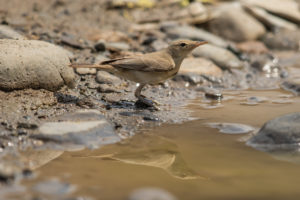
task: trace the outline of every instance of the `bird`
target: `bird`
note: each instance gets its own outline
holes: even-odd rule
[[[209,42],[204,41],[195,41],[185,39],[177,40],[170,43],[167,48],[163,49],[159,51],[148,53],[140,55],[135,55],[107,60],[104,61],[99,64],[71,64],[70,67],[75,68],[94,68],[105,71],[109,72],[124,79],[139,83],[139,85],[136,89],[134,94],[137,99],[148,106],[153,108],[157,110],[160,110],[158,106],[160,105],[157,101],[148,99],[143,95],[141,93],[143,88],[147,85],[154,85],[162,83],[166,80],[175,76],[178,72],[180,68],[182,62],[187,55],[194,49],[198,47]]]

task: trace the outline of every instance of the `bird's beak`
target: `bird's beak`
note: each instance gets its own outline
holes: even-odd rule
[[[208,43],[207,41],[197,41],[195,46],[197,47]]]

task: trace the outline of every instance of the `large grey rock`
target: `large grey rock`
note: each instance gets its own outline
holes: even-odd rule
[[[118,135],[114,131],[112,126],[99,111],[95,110],[79,110],[74,113],[66,114],[60,117],[54,122],[47,122],[43,124],[39,127],[38,133],[31,135],[31,137],[40,139],[46,141],[53,141],[54,143],[61,144],[61,148],[64,148],[64,145],[70,145],[94,148],[98,147],[102,145],[107,144],[118,142],[120,139]]]
[[[274,33],[269,33],[265,35],[262,39],[262,40],[266,45],[268,47],[271,49],[286,50],[299,50],[300,46],[300,30],[291,31],[289,30],[281,30]]]
[[[256,135],[249,139],[247,143],[251,146],[258,148],[265,148],[269,149],[278,148],[299,148],[300,140],[300,113],[293,113],[278,117],[265,123],[263,127],[259,131]]]
[[[0,39],[26,39],[26,37],[25,37],[19,33],[14,30],[10,27],[6,25],[0,25]]]
[[[229,44],[229,43],[217,36],[202,29],[196,28],[192,26],[185,25],[171,24],[162,24],[161,28],[169,37],[174,38],[184,38],[194,40],[203,40],[208,41],[208,42],[217,46],[223,47],[225,48],[230,45]]]
[[[248,3],[246,4],[257,6],[265,9],[270,12],[282,17],[286,18],[294,22],[299,23],[300,23],[300,13],[298,3],[293,0],[269,0],[265,1],[261,0],[243,0],[243,2]]]
[[[192,53],[194,56],[199,57],[203,57],[211,60],[217,65],[222,68],[226,69],[235,68],[239,68],[243,67],[243,63],[232,53],[229,50],[219,47],[209,44],[206,44],[195,49]]]
[[[253,17],[247,13],[241,8],[239,4],[234,4],[229,6],[221,7],[219,16],[213,20],[209,23],[209,27],[212,32],[227,39],[238,42],[250,40],[254,40],[265,34],[266,31],[263,25]]]
[[[37,89],[42,88],[53,91],[58,89],[65,84],[73,88],[75,76],[72,68],[67,66],[70,64],[68,55],[65,50],[60,47],[54,45],[46,42],[33,40],[18,40],[2,39],[0,42],[0,89],[5,90],[9,90],[29,88]]]

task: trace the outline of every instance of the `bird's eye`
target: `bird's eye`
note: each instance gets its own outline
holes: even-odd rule
[[[181,48],[182,47],[185,47],[186,45],[186,43],[180,43]]]

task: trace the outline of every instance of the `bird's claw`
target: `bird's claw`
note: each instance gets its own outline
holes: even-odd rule
[[[162,110],[157,106],[160,105],[160,103],[154,100],[152,100],[148,99],[143,96],[142,95],[140,99],[139,97],[139,101],[148,106],[154,108],[154,110],[158,110],[156,111]]]

